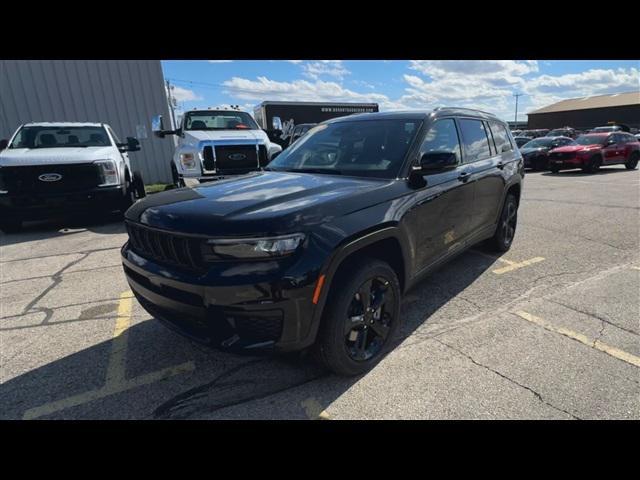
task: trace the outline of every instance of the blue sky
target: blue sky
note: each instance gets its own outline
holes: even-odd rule
[[[167,60],[162,62],[165,77],[174,85],[173,93],[179,103],[179,110],[231,104],[250,110],[257,104],[266,100],[284,100],[378,102],[382,110],[413,109],[428,109],[443,105],[477,108],[493,112],[505,120],[513,120],[515,111],[514,93],[523,93],[519,100],[518,119],[525,120],[527,112],[567,98],[640,90],[640,61],[551,61],[545,60],[513,61],[509,60],[401,61],[335,61],[266,60],[252,61],[182,61]]]

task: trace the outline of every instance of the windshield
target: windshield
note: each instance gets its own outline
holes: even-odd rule
[[[342,174],[348,175],[387,178],[393,178],[397,176],[409,148],[420,126],[420,120],[372,120],[368,121],[346,121],[320,125],[313,128],[303,137],[284,151],[268,165],[267,170],[304,171],[315,173]]]
[[[555,141],[554,139],[550,138],[537,138],[539,139],[532,140],[523,145],[523,148],[539,148],[548,147],[552,145]]]
[[[248,129],[255,130],[260,129],[249,113],[244,112],[230,111],[197,111],[185,113],[184,124],[184,130],[225,130]]]
[[[597,127],[592,130],[594,132],[612,132],[618,130],[616,127]]]
[[[595,144],[604,145],[608,137],[601,135],[584,135],[579,137],[575,141],[576,143],[582,145],[590,145]]]
[[[30,149],[37,148],[83,147],[102,146],[111,146],[111,141],[103,127],[81,126],[68,127],[52,126],[23,126],[13,140],[9,148],[13,149],[26,148]]]

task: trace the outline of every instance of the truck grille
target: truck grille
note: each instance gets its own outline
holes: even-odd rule
[[[256,145],[235,145],[205,146],[202,152],[204,172],[215,172],[224,175],[242,174],[257,170],[265,166],[269,163],[267,153],[266,145],[258,145],[257,158],[256,155]]]
[[[95,188],[101,183],[101,174],[98,166],[92,163],[83,163],[79,164],[67,164],[27,166],[19,166],[1,167],[0,173],[2,177],[0,181],[3,185],[3,189],[16,194],[54,194],[78,192]],[[39,179],[41,175],[54,173],[61,176],[59,180],[47,182]]]
[[[126,222],[126,226],[131,246],[133,250],[141,256],[157,262],[192,270],[203,270],[204,264],[200,249],[200,241],[196,238],[185,236],[148,228],[137,224]]]

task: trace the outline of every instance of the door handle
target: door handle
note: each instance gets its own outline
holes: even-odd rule
[[[500,168],[500,170],[504,169],[505,165],[506,164],[502,161],[498,161],[497,165],[496,165],[499,170]]]
[[[468,172],[461,172],[457,177],[459,181],[465,182],[469,179],[470,175]]]

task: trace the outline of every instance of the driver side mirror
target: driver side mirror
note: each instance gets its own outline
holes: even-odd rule
[[[1,151],[7,148],[9,143],[8,139],[3,139],[1,140],[0,141],[0,151]]]
[[[423,154],[420,160],[419,166],[414,167],[414,171],[426,173],[434,173],[445,170],[456,168],[458,164],[457,156],[455,152],[445,151],[432,151]]]
[[[127,142],[118,144],[117,146],[120,152],[128,152],[139,151],[140,149],[139,142],[136,138],[132,137],[127,137]]]
[[[162,115],[157,115],[153,117],[151,122],[152,128],[151,128],[154,135],[159,138],[164,138],[166,134],[164,130],[163,119]]]

